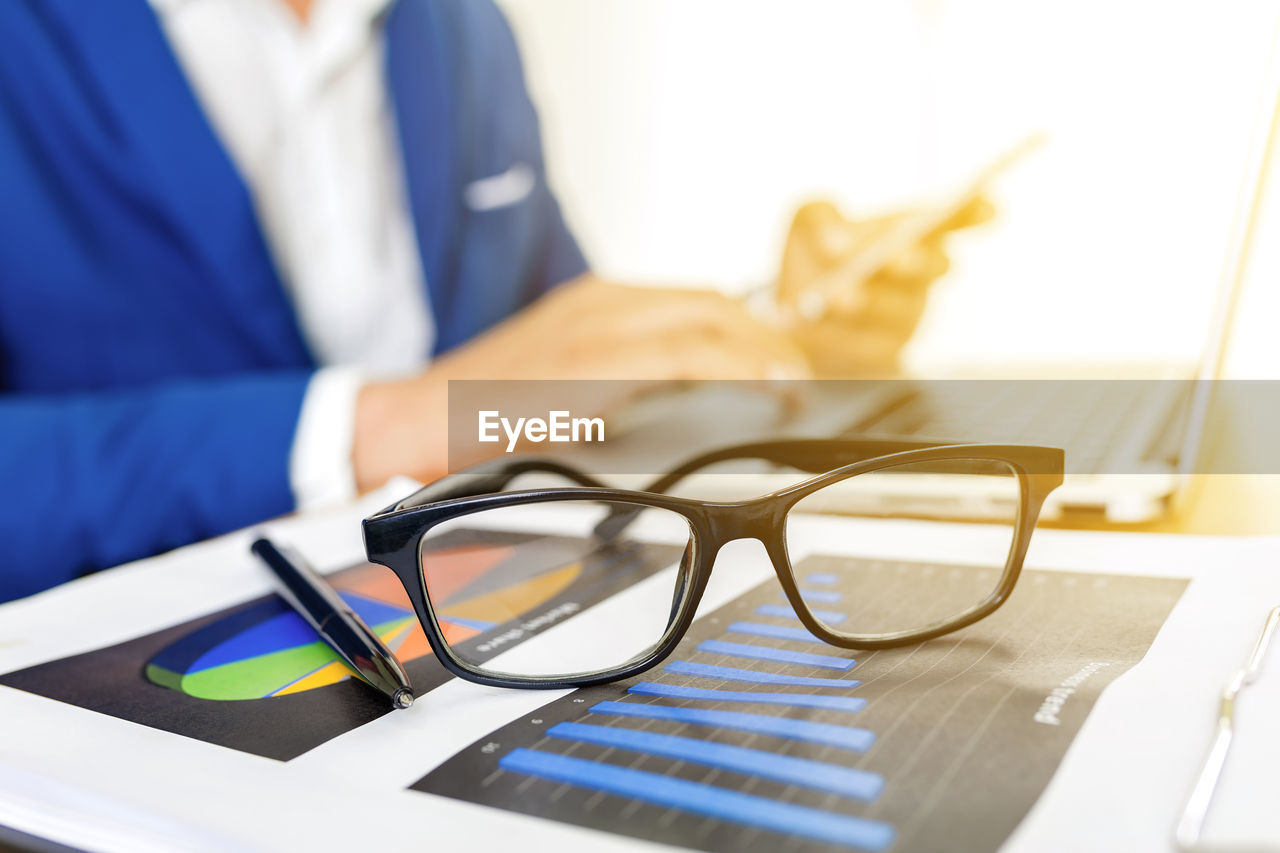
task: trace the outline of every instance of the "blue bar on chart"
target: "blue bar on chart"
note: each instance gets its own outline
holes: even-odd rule
[[[799,591],[803,599],[807,601],[813,601],[821,603],[837,603],[841,601],[843,597],[841,593],[833,591],[809,589],[801,588]]]
[[[813,643],[822,642],[818,638],[802,627],[782,626],[761,623],[739,622],[734,622],[726,628],[729,632],[780,639],[796,640]]]
[[[499,767],[503,770],[608,793],[686,812],[820,842],[882,852],[894,842],[894,827],[883,822],[834,813],[639,770],[518,747],[499,760]]]
[[[550,737],[653,755],[692,763],[864,801],[874,800],[884,790],[884,778],[878,774],[819,761],[705,740],[619,727],[567,722],[561,722],[546,731]]]
[[[755,613],[759,615],[793,619],[799,618],[790,605],[762,604],[756,608]],[[811,610],[812,614],[819,620],[829,625],[840,623],[846,618],[846,614],[827,610]]]
[[[836,688],[852,688],[860,685],[861,681],[832,678],[797,676],[705,664],[687,661],[674,661],[665,666],[665,671],[676,674],[728,681],[737,681],[753,683]]]
[[[589,713],[631,717],[745,732],[811,743],[864,753],[875,741],[875,734],[867,729],[745,712],[611,701],[602,701],[591,707]]]
[[[845,671],[854,667],[858,661],[830,655],[794,651],[770,647],[715,640],[705,640],[697,646],[697,650],[706,653],[756,660],[760,660]]]
[[[812,573],[806,577],[806,582],[813,585],[828,586],[836,584],[838,579],[837,575],[829,573]]]
[[[862,710],[867,704],[865,699],[854,697],[763,691],[732,691],[686,687],[653,682],[639,682],[628,689],[629,693],[681,699],[691,699],[723,702],[754,703],[854,712]]]

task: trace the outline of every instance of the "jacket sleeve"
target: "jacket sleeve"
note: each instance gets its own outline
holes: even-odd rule
[[[65,395],[0,394],[0,585],[0,601],[23,596],[94,570],[126,562],[290,511],[293,503],[288,476],[289,451],[310,371],[287,372],[179,382],[137,390]]]

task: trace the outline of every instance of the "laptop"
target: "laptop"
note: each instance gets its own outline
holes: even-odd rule
[[[1069,381],[1041,371],[986,379],[972,373],[957,379],[814,382],[801,409],[780,415],[774,401],[712,386],[629,406],[617,423],[630,425],[622,453],[650,459],[669,457],[674,446],[686,457],[717,446],[769,437],[862,437],[928,439],[952,443],[989,442],[1044,444],[1066,449],[1068,477],[1047,503],[1042,517],[1094,515],[1113,523],[1141,523],[1166,515],[1184,498],[1201,461],[1209,419],[1251,247],[1280,119],[1280,65],[1272,50],[1271,74],[1263,93],[1218,283],[1206,341],[1196,364],[1148,370],[1147,378],[1124,381],[1110,377],[1134,374],[1128,366],[1093,371],[1094,380],[1074,370]],[[927,482],[928,493],[879,495],[882,505],[911,505],[912,513],[943,517],[982,518],[984,497],[973,493],[972,478],[959,478],[953,488],[942,475]],[[761,463],[739,466],[734,473],[755,475],[751,484],[717,474],[695,475],[680,485],[680,491],[708,499],[741,497],[744,489],[757,492],[784,479],[784,474]],[[617,466],[619,485],[641,487],[657,470],[641,475]],[[992,514],[1006,512],[993,497]]]
[[[834,433],[841,436],[871,435],[962,441],[1000,441],[1054,445],[1066,449],[1068,477],[1047,503],[1044,518],[1083,513],[1100,515],[1112,523],[1135,523],[1156,519],[1176,508],[1196,480],[1188,475],[1204,470],[1201,464],[1229,338],[1260,217],[1260,210],[1280,127],[1280,64],[1273,46],[1268,80],[1263,92],[1219,279],[1206,342],[1194,367],[1160,369],[1146,379],[1121,380],[1104,377],[1111,371],[1097,370],[1095,379],[1055,380],[1047,377],[995,380],[894,383],[897,387]],[[947,514],[945,500],[938,500],[938,514]]]

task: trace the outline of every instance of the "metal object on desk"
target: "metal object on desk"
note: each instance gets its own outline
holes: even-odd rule
[[[1175,843],[1180,850],[1193,850],[1199,845],[1205,822],[1235,734],[1234,723],[1236,701],[1243,687],[1254,682],[1280,621],[1280,605],[1270,611],[1263,628],[1243,668],[1234,674],[1222,692],[1215,738],[1179,820],[1175,832]]]

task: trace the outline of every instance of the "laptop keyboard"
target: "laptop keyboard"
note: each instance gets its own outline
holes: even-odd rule
[[[1049,382],[994,382],[980,394],[969,382],[939,382],[911,390],[873,414],[851,425],[843,434],[849,436],[869,433],[882,436],[927,437],[958,441],[1044,444],[1065,448],[1072,473],[1101,473],[1122,437],[1152,406],[1169,404],[1158,382],[1112,382],[1080,383],[1081,394],[1063,393],[1075,383]]]

